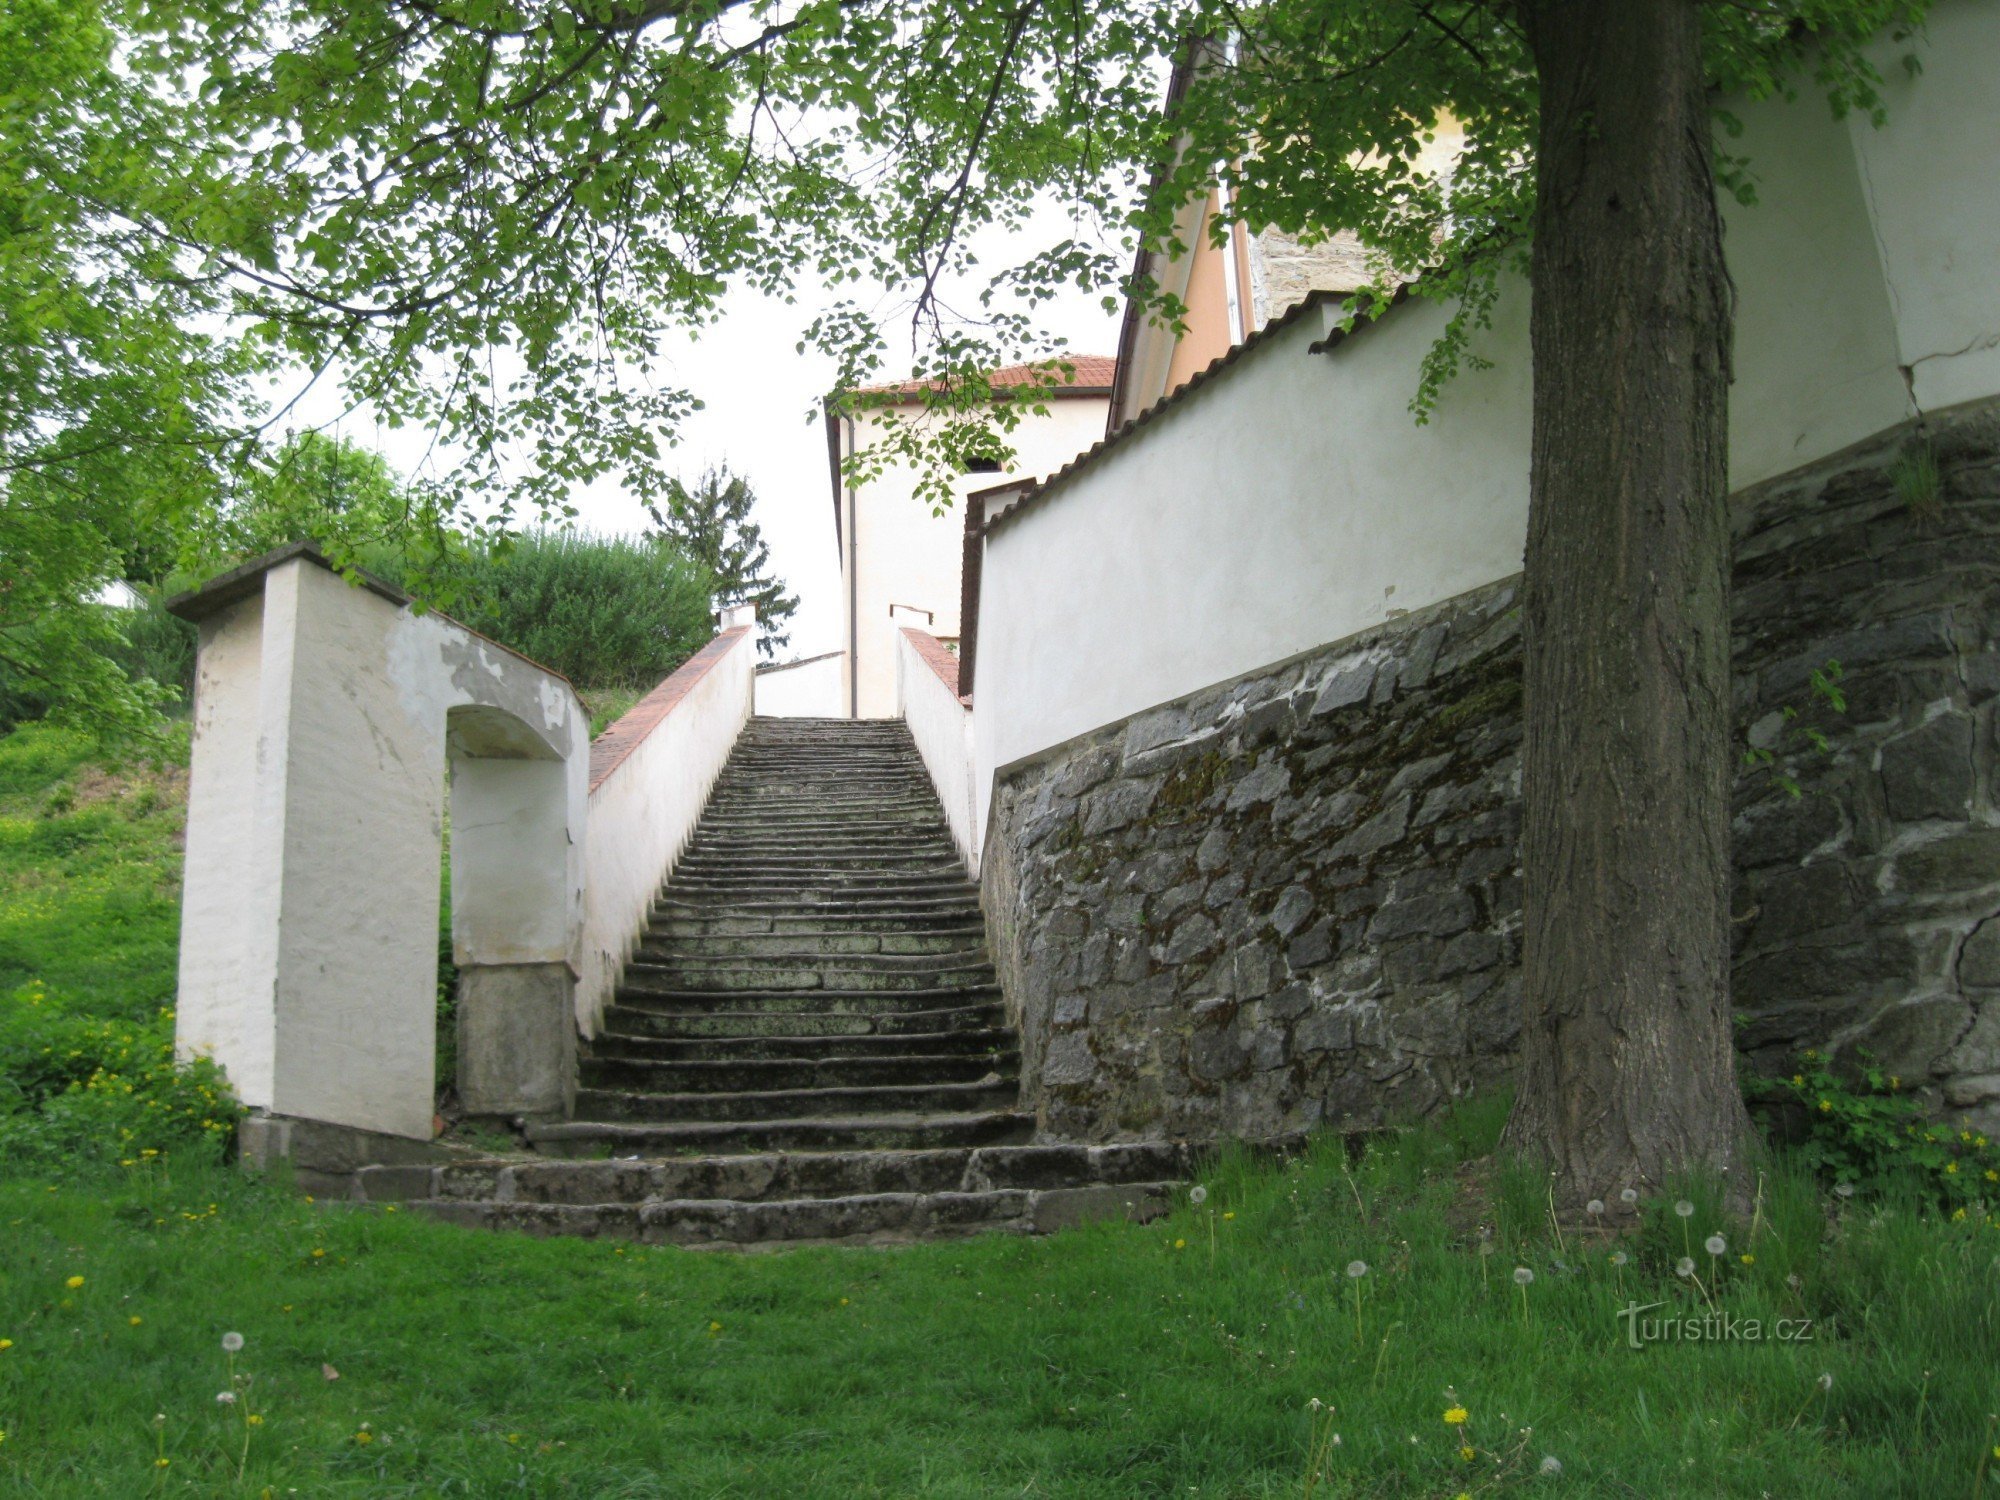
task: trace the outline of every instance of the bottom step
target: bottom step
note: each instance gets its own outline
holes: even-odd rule
[[[1139,1183],[1036,1190],[1008,1189],[979,1192],[899,1193],[753,1202],[699,1198],[582,1205],[425,1199],[408,1202],[413,1210],[468,1227],[516,1230],[533,1235],[620,1239],[697,1248],[744,1250],[779,1246],[895,1244],[992,1232],[1023,1234],[1046,1233],[1109,1217],[1145,1222],[1167,1211],[1175,1185],[1169,1183]]]

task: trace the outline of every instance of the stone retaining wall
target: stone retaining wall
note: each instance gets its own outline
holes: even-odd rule
[[[1267,1136],[1324,1121],[1363,1124],[1422,1111],[1505,1074],[1519,1029],[1519,620],[1510,580],[1075,740],[1000,780],[986,841],[985,894],[996,956],[1023,1039],[1028,1092],[1047,1132],[1060,1138]],[[1751,1064],[1774,1068],[1800,1046],[1870,1047],[1907,1081],[1988,1129],[2000,1128],[2000,892],[2000,807],[1994,788],[1994,695],[2000,691],[2000,403],[1907,429],[1737,496],[1736,618],[1739,734],[1774,757],[1737,776],[1736,1003]],[[1844,714],[1813,693],[1810,672],[1839,660]]]

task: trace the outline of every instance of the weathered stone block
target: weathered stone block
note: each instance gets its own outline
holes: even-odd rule
[[[1271,925],[1281,937],[1290,937],[1313,911],[1315,903],[1311,892],[1302,886],[1294,885],[1285,889],[1272,909],[1269,919]]]
[[[1900,820],[1963,820],[1967,815],[1974,788],[1973,729],[1970,719],[1960,714],[1946,712],[1908,734],[1886,742],[1877,754],[1888,813]]]
[[[1127,827],[1150,812],[1159,792],[1160,782],[1156,779],[1113,782],[1084,796],[1082,830],[1085,836],[1099,835]]]

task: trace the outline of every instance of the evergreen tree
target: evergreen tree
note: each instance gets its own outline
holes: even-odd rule
[[[758,648],[768,658],[789,642],[787,623],[798,607],[798,597],[785,592],[783,581],[769,574],[769,550],[758,525],[749,519],[756,497],[746,481],[725,466],[705,471],[691,488],[676,478],[668,481],[662,503],[649,505],[661,541],[715,575],[718,601],[725,606],[748,602],[756,607],[760,629]]]

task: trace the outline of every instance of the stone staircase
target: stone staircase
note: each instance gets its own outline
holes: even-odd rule
[[[694,839],[665,887],[596,1037],[583,1045],[573,1119],[528,1130],[538,1157],[364,1169],[356,1191],[370,1201],[406,1201],[458,1222],[692,1245],[740,1246],[892,1240],[989,1230],[1040,1231],[1110,1212],[1150,1216],[1187,1169],[1183,1148],[1167,1143],[1100,1147],[1033,1145],[1034,1117],[1019,1110],[1019,1042],[1007,1027],[977,899],[906,726],[900,721],[752,719],[718,780]]]

